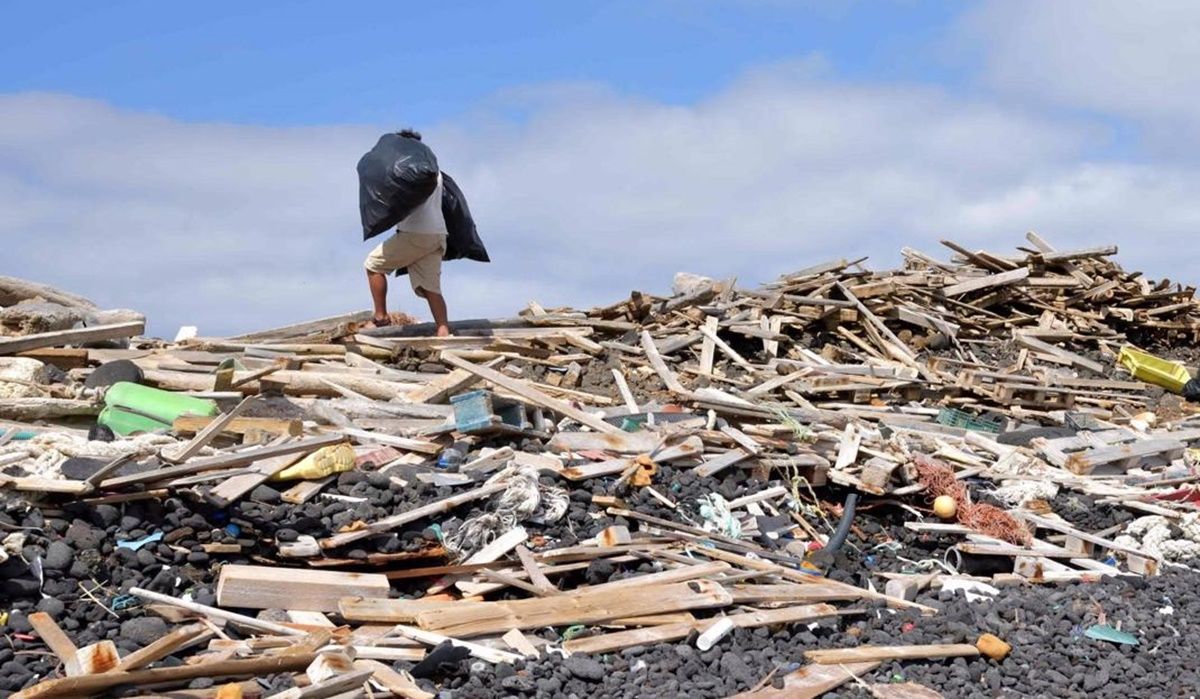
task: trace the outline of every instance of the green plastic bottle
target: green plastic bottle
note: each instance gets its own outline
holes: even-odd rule
[[[217,405],[213,400],[202,399],[127,382],[119,382],[109,387],[105,394],[105,407],[98,419],[98,423],[109,427],[115,434],[124,435],[170,428],[176,418],[186,415],[199,416],[215,416],[220,412]]]

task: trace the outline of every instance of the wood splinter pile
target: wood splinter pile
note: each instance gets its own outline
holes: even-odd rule
[[[269,523],[245,521],[234,543],[204,543],[216,605],[129,585],[120,591],[176,625],[172,633],[124,658],[107,641],[78,649],[48,615],[31,615],[37,636],[62,660],[62,674],[23,689],[17,698],[91,696],[133,687],[146,692],[206,677],[229,684],[187,696],[262,696],[262,684],[238,680],[294,672],[297,686],[275,697],[379,696],[432,697],[396,663],[420,663],[437,645],[448,642],[484,662],[508,663],[553,652],[582,655],[692,638],[710,648],[735,628],[835,622],[873,602],[935,614],[911,596],[935,577],[889,574],[886,595],[826,578],[806,555],[832,534],[828,521],[812,517],[828,491],[903,499],[924,511],[933,498],[917,476],[917,461],[940,463],[964,483],[991,482],[1012,496],[1007,514],[1029,534],[1007,541],[953,522],[909,521],[911,530],[961,535],[960,554],[1011,559],[1013,568],[994,582],[1050,582],[1155,572],[1168,561],[1159,550],[1115,541],[1119,532],[1082,532],[1051,511],[1048,490],[1072,489],[1137,512],[1179,520],[1196,511],[1191,502],[1159,499],[1193,480],[1186,449],[1200,434],[1191,409],[1125,374],[1114,360],[1126,344],[1162,352],[1200,339],[1200,309],[1193,290],[1124,272],[1111,258],[1115,246],[1060,252],[1031,232],[1028,249],[1004,255],[944,243],[955,253],[949,262],[906,248],[904,269],[874,273],[857,261],[840,260],[801,270],[755,290],[705,278],[687,278],[670,298],[637,293],[619,303],[585,312],[530,305],[516,318],[455,323],[452,338],[433,338],[423,324],[358,333],[361,313],[238,337],[165,343],[142,338],[139,320],[0,335],[0,357],[65,370],[63,383],[9,377],[22,393],[0,400],[0,487],[46,510],[177,498],[231,512],[280,472],[323,450],[352,445],[355,471],[438,496],[284,540]],[[81,436],[103,407],[102,394],[82,384],[99,367],[119,360],[137,365],[145,385],[217,400],[224,411],[215,417],[180,417],[149,453],[131,438],[97,444]],[[533,490],[561,488],[586,504],[597,533],[563,545],[560,527],[514,505],[524,519],[469,545],[433,542],[419,551],[381,551],[374,545],[393,535],[498,512],[520,474],[534,473]],[[784,683],[797,691],[822,692],[851,678],[814,669],[822,663],[851,663],[861,672],[883,660],[979,654],[973,645],[819,651]],[[367,500],[336,492],[337,473],[292,482],[280,495],[282,508],[340,499],[357,507]],[[82,479],[65,476],[61,461],[78,453],[109,454],[110,463]],[[599,559],[624,572],[606,582],[580,585],[579,574]],[[27,302],[18,330],[45,328]],[[1057,434],[1020,438],[1030,428],[1060,428]],[[438,467],[452,449],[468,451],[461,461]],[[540,631],[575,631],[551,644]],[[742,494],[728,499],[715,492],[725,483]],[[0,362],[0,387],[12,366]]]

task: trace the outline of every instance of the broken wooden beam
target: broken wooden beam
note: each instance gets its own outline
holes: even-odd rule
[[[278,608],[303,611],[336,612],[341,597],[387,598],[390,587],[388,579],[383,574],[306,570],[248,565],[229,565],[222,566],[216,590],[218,605],[225,607],[260,609]]]

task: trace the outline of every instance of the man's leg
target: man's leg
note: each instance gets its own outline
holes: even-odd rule
[[[367,269],[366,272],[371,296],[373,303],[373,319],[377,322],[387,322],[389,318],[386,301],[387,292],[388,286],[386,274]]]
[[[389,324],[390,319],[387,309],[388,274],[398,268],[408,265],[406,239],[398,234],[393,234],[371,251],[364,262],[370,292],[373,304],[373,321],[377,327]]]
[[[441,269],[445,243],[444,236],[423,238],[423,243],[431,243],[426,254],[408,265],[408,272],[414,293],[427,301],[436,326],[436,336],[443,337],[450,335],[447,306],[441,291]]]
[[[436,326],[436,336],[441,337],[449,336],[450,332],[448,325],[448,312],[446,303],[442,294],[437,292],[433,292],[422,289],[421,293],[427,301]]]

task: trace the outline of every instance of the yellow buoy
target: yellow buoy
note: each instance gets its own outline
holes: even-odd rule
[[[949,519],[955,516],[957,508],[957,503],[951,496],[943,495],[938,497],[934,500],[933,507],[935,514],[942,519]]]

